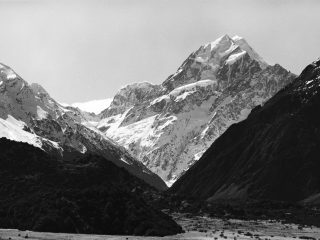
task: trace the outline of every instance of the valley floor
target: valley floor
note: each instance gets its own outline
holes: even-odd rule
[[[100,240],[104,239],[117,240],[143,240],[160,239],[164,240],[187,239],[201,240],[210,239],[229,239],[236,240],[249,239],[278,240],[301,239],[313,239],[320,240],[320,228],[312,227],[307,227],[294,224],[284,224],[278,221],[249,221],[229,219],[228,220],[211,218],[204,216],[192,216],[189,214],[173,214],[173,218],[184,228],[185,233],[172,236],[162,237],[148,237],[126,236],[89,235],[85,234],[44,233],[40,232],[22,231],[11,229],[0,229],[0,240],[8,239],[17,240],[25,239],[40,240]]]

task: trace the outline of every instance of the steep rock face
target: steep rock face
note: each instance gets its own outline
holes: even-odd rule
[[[2,64],[0,66],[0,137],[5,137],[12,140],[26,142],[53,154],[64,158],[85,153],[92,153],[99,154],[109,159],[119,166],[126,168],[128,171],[148,182],[159,189],[165,189],[166,187],[163,181],[157,176],[149,170],[141,163],[133,158],[124,148],[101,134],[98,130],[89,128],[89,124],[90,120],[94,121],[96,117],[92,114],[81,112],[79,109],[71,107],[64,107],[58,103],[38,84],[32,84],[30,85],[19,76],[9,67]]]
[[[118,93],[114,97],[109,107],[100,114],[102,118],[106,118],[115,115],[124,113],[128,108],[132,107],[141,103],[149,101],[161,95],[162,90],[161,86],[151,84],[146,82],[140,83],[135,83],[127,85],[120,89]]]
[[[254,108],[246,120],[233,125],[212,144],[199,161],[192,166],[172,187],[171,191],[177,193],[213,201],[218,201],[258,199],[280,200],[293,202],[302,201],[309,203],[319,203],[320,189],[320,178],[319,174],[320,168],[320,116],[319,112],[320,104],[320,59],[306,67],[300,76],[270,99],[264,106]]]
[[[263,103],[293,79],[294,75],[287,71],[279,65],[270,66],[252,49],[244,39],[237,36],[231,38],[227,34],[215,41],[202,46],[188,57],[178,69],[176,73],[172,75],[159,86],[144,83],[131,85],[120,90],[109,107],[100,114],[101,121],[97,125],[98,129],[124,147],[151,170],[158,175],[170,185],[186,171],[203,153],[231,124],[245,119],[252,108]]]

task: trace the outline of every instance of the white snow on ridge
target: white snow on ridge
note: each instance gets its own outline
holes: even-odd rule
[[[244,38],[236,35],[231,38],[227,35],[224,35],[214,41],[203,45],[206,50],[209,46],[211,51],[203,53],[195,58],[196,62],[207,63],[213,67],[216,63],[218,66],[222,57],[231,54],[227,62],[229,65],[235,62],[238,58],[242,56],[246,53],[253,59],[259,62],[261,68],[263,69],[267,67],[268,65],[258,53],[253,50]],[[208,63],[209,56],[207,55],[212,53],[210,52],[215,52],[216,57]],[[238,47],[241,51],[241,55],[238,53],[233,53]]]
[[[170,101],[170,97],[173,97],[174,98],[176,102],[183,100],[188,96],[196,92],[197,90],[197,88],[204,88],[209,87],[214,88],[214,86],[218,84],[216,80],[212,80],[208,79],[206,80],[202,80],[192,83],[184,85],[180,87],[178,87],[171,91],[169,94],[161,96],[153,100],[150,104],[150,106],[162,101],[162,100],[166,100],[164,101],[168,102]]]
[[[163,100],[167,101],[166,102],[170,101],[170,97],[168,95],[165,95],[161,96],[153,100],[150,104],[150,106],[162,101]]]
[[[239,59],[246,54],[246,51],[241,51],[241,52],[234,54],[230,55],[228,59],[226,61],[227,64],[230,65],[237,61]]]
[[[237,36],[232,37],[232,39],[235,43],[236,44],[243,50],[249,54],[249,56],[259,62],[261,68],[263,69],[267,67],[268,65],[264,60],[257,52],[252,49],[245,39],[236,35]]]
[[[7,116],[9,117],[5,120],[0,118],[0,137],[4,137],[11,140],[19,142],[23,142],[28,143],[36,147],[41,148],[42,148],[42,143],[38,137],[37,135],[28,132],[23,130],[24,125],[25,126],[24,122],[20,121],[16,119],[10,115]]]
[[[109,107],[113,99],[111,98],[106,98],[108,99],[97,100],[87,101],[89,102],[75,103],[71,104],[72,107],[76,107],[83,111],[90,112],[94,112],[92,113],[98,114],[105,109]]]
[[[217,81],[211,80],[203,80],[199,81],[182,86],[175,89],[170,92],[169,95],[172,96],[176,97],[182,93],[186,91],[189,91],[196,90],[197,87],[206,87],[214,85],[217,85]]]
[[[8,115],[7,119],[4,119],[0,118],[0,138],[4,137],[5,138],[13,141],[20,142],[24,142],[39,148],[42,149],[43,144],[41,142],[45,142],[49,144],[53,147],[62,151],[64,150],[59,146],[59,144],[58,143],[45,138],[40,137],[33,133],[24,130],[22,129],[26,126],[24,122],[16,119],[10,115]]]
[[[123,156],[119,159],[129,165],[131,165]]]

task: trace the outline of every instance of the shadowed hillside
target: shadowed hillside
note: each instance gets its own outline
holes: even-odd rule
[[[143,191],[151,194],[156,191],[141,180],[137,178],[103,158],[98,156],[88,155],[62,163],[50,157],[44,152],[39,149],[25,143],[20,143],[1,138],[0,144],[0,227],[26,229],[40,231],[82,233],[109,234],[142,235],[155,235],[160,236],[173,234],[181,232],[181,228],[168,216],[147,204],[142,197]]]

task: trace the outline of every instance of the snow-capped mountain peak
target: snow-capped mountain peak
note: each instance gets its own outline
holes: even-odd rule
[[[248,53],[250,57],[258,62],[259,62],[261,68],[265,68],[268,65],[259,54],[252,49],[252,48],[244,38],[237,35],[233,36],[232,38],[227,35],[227,34],[222,36],[216,40],[212,42],[205,44],[204,47],[206,50],[210,45],[210,50],[211,54],[216,55],[216,54],[220,55],[217,57],[224,57],[228,55],[229,55],[228,59],[237,59],[236,55],[237,56],[241,56],[239,54],[240,51],[241,55]],[[230,64],[230,61],[226,63]]]
[[[229,36],[229,35],[226,34],[213,41],[204,45],[205,48],[210,46],[211,51],[212,51],[220,47],[225,47],[230,45],[231,42],[232,44],[232,40]]]
[[[204,152],[212,143],[219,136],[232,124],[245,119],[253,107],[263,103],[279,90],[293,79],[294,75],[290,73],[278,65],[270,66],[250,47],[244,38],[237,36],[231,37],[224,35],[216,40],[202,46],[188,57],[173,75],[169,76],[161,85],[155,85],[144,83],[131,84],[121,89],[115,96],[109,108],[105,110],[99,115],[101,119],[97,125],[98,129],[124,147],[151,170],[158,174],[169,186],[186,171],[193,163],[199,159]]]
[[[207,79],[215,80],[220,77],[218,76],[220,71],[230,71],[233,65],[238,66],[239,63],[243,64],[255,61],[260,69],[265,69],[268,65],[250,46],[244,38],[235,35],[232,39],[229,35],[224,35],[216,40],[203,45],[196,51],[191,54],[178,69],[176,73],[171,76],[162,84],[167,91],[170,91],[177,87],[194,82]]]

